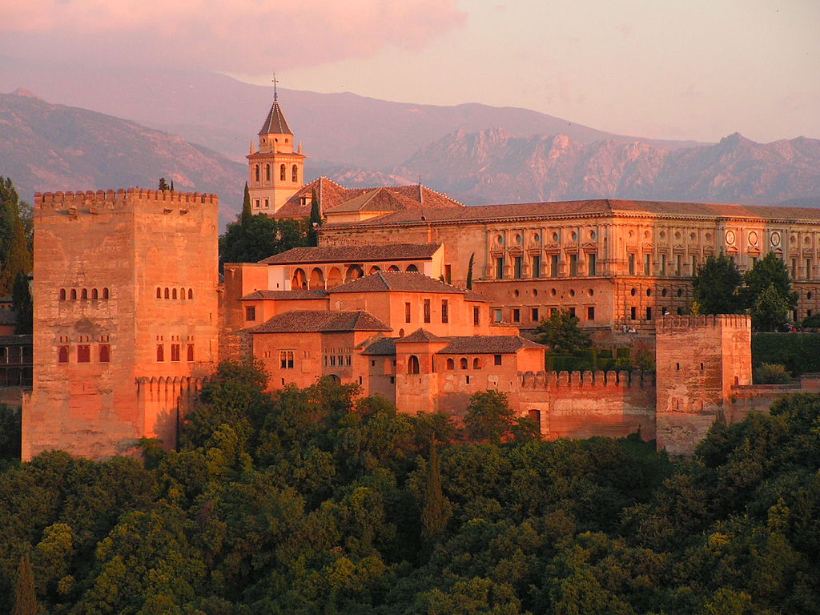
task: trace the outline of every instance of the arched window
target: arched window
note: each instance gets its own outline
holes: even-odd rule
[[[280,168],[280,181],[285,181],[286,179],[286,165],[281,163]]]
[[[266,164],[266,181],[271,181],[271,166],[270,164]]]
[[[165,299],[169,299],[170,297],[170,292],[169,288],[166,287],[164,290],[164,297]]]
[[[391,265],[388,269],[389,272],[400,272],[400,268],[399,267],[395,265]]]
[[[479,358],[474,358],[473,361],[473,369],[481,369],[481,363]]]
[[[192,362],[194,361],[194,348],[193,344],[189,344],[187,347],[187,361]]]
[[[158,343],[156,352],[157,362],[163,362],[164,360],[164,346],[163,344],[159,344]]]
[[[81,292],[81,300],[87,300],[88,298],[88,293],[87,289],[83,288]]]
[[[70,294],[70,299],[73,300],[77,300],[77,293],[76,289],[71,289]]]
[[[411,264],[406,267],[406,272],[418,272],[418,268],[413,264]]]
[[[257,163],[254,168],[255,168],[255,181],[258,182],[260,181],[260,167]]]
[[[292,165],[292,182],[295,182],[294,183],[298,181],[298,168],[296,164]]]
[[[58,350],[58,363],[69,363],[69,346],[60,346]]]
[[[178,289],[174,288],[172,290],[172,299],[176,300],[177,298],[177,290]]]
[[[193,298],[193,294],[192,289],[188,289],[188,294],[187,296],[189,300],[192,300]]]
[[[460,369],[466,370],[468,367],[468,362],[467,358],[461,358],[460,361]]]
[[[450,358],[449,357],[446,361],[446,368],[449,372],[450,371],[455,369],[455,364],[454,359]]]
[[[66,299],[66,290],[64,289],[60,289],[59,294],[59,300],[61,301],[65,301]]]
[[[162,297],[162,292],[160,287],[157,287],[156,292],[156,297],[157,299],[161,299]]]
[[[91,294],[91,298],[92,300],[96,300],[99,298],[98,291],[96,288],[93,288]]]
[[[420,366],[419,359],[415,355],[411,355],[408,360],[408,374],[420,374]]]

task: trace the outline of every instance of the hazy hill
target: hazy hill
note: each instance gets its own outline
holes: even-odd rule
[[[224,205],[223,210],[229,217],[240,207],[246,167],[204,147],[189,143],[180,137],[144,127],[133,122],[82,109],[47,103],[25,92],[0,95],[0,175],[11,177],[23,198],[30,201],[35,191],[73,190],[138,186],[155,187],[161,176],[174,180],[176,189],[218,193]]]
[[[769,203],[790,202],[820,206],[820,140],[801,138],[760,145],[737,134],[722,139],[719,143],[671,150],[640,141],[625,143],[611,140],[583,143],[566,135],[517,137],[497,128],[473,133],[457,131],[424,148],[391,172],[396,176],[414,177],[421,175],[426,182],[467,202],[477,203],[607,197],[728,202]]]

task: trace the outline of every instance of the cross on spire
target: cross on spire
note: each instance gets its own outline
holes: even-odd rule
[[[277,89],[278,81],[276,77],[276,73],[274,70],[272,82],[274,85],[274,102],[278,101],[278,93]]]

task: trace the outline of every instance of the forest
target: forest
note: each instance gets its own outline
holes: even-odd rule
[[[95,462],[49,451],[24,464],[8,459],[0,467],[0,612],[31,613],[221,614],[294,613],[558,614],[807,614],[820,612],[820,473],[820,396],[804,394],[783,398],[766,414],[730,426],[719,420],[691,459],[671,459],[638,438],[541,441],[527,422],[514,419],[502,394],[476,394],[462,425],[456,426],[445,415],[400,415],[385,399],[359,396],[356,388],[322,380],[308,388],[265,393],[265,374],[254,364],[223,363],[181,428],[179,450],[166,451],[154,441],[142,441],[141,454]]]

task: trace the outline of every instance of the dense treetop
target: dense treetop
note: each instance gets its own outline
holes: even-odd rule
[[[307,389],[288,388],[271,396],[263,391],[265,376],[253,365],[223,364],[183,428],[180,451],[165,452],[152,441],[143,442],[144,460],[121,457],[98,463],[55,452],[0,470],[0,612],[12,611],[16,588],[30,603],[25,577],[18,583],[29,552],[37,602],[50,613],[561,613],[816,613],[820,602],[820,522],[817,515],[820,504],[820,396],[801,395],[777,403],[770,415],[756,415],[731,427],[718,422],[692,459],[673,462],[636,438],[543,442],[519,428],[504,409],[503,395],[474,398],[466,428],[480,441],[472,441],[443,415],[401,416],[385,399],[357,397],[355,388],[322,381]]]

